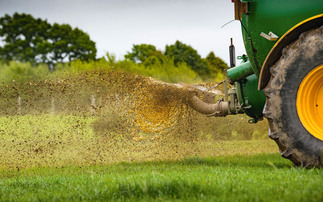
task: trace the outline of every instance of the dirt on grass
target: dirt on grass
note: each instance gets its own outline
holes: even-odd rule
[[[44,166],[57,166],[93,164],[106,164],[127,161],[176,160],[194,156],[204,157],[209,156],[262,153],[263,152],[277,152],[276,146],[267,137],[268,126],[265,121],[255,124],[248,124],[248,119],[245,115],[231,116],[223,118],[207,117],[196,112],[187,105],[188,91],[175,84],[168,84],[149,78],[116,71],[104,71],[99,69],[67,76],[61,79],[49,79],[21,84],[14,82],[0,85],[0,156],[1,168],[18,168]],[[200,86],[211,87],[216,83],[207,83]],[[217,90],[221,91],[223,87],[219,86]]]

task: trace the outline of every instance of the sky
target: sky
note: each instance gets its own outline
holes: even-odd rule
[[[96,44],[97,51],[97,57],[105,56],[107,52],[116,55],[117,59],[123,59],[123,56],[129,52],[134,44],[152,44],[159,50],[164,51],[166,45],[174,44],[178,40],[193,47],[204,58],[212,51],[226,62],[229,63],[229,57],[228,48],[230,44],[230,38],[233,38],[237,56],[244,54],[245,50],[243,44],[240,25],[238,21],[234,21],[226,25],[224,25],[234,19],[234,6],[231,0],[0,0],[0,16],[7,14],[11,15],[16,12],[30,14],[35,18],[46,19],[49,23],[70,24],[73,28],[77,27],[87,33]]]

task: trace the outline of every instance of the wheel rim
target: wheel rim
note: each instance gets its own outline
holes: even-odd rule
[[[308,73],[301,83],[297,94],[297,98],[296,105],[299,118],[301,122],[308,132],[317,138],[323,141],[323,65],[320,65]]]

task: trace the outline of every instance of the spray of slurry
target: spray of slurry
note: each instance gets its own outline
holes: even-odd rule
[[[267,132],[266,125],[247,127],[240,127],[248,120],[243,116],[237,116],[230,118],[208,118],[196,112],[187,105],[188,96],[193,91],[202,92],[211,91],[215,94],[222,94],[221,88],[212,89],[213,83],[199,85],[171,84],[145,77],[121,72],[101,70],[92,70],[57,79],[48,79],[23,83],[12,83],[1,86],[0,110],[1,116],[0,129],[0,160],[2,168],[79,165],[106,164],[128,161],[175,160],[196,156],[214,156],[232,154],[257,153],[276,149],[275,145],[266,142],[269,146],[260,148],[250,141],[249,147],[239,146],[242,142],[234,144],[226,140],[253,139],[258,142]]]

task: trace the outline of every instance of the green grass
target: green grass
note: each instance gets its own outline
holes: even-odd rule
[[[202,158],[196,157],[178,161],[167,161],[132,163],[121,163],[107,166],[107,165],[86,166],[80,167],[72,166],[56,168],[52,167],[42,168],[32,168],[20,170],[1,170],[0,200],[46,201],[77,200],[99,200],[103,201],[112,200],[176,200],[229,201],[323,201],[322,191],[323,171],[318,169],[311,169],[295,168],[290,162],[283,159],[277,154],[259,154],[250,156],[227,156],[212,158]]]

